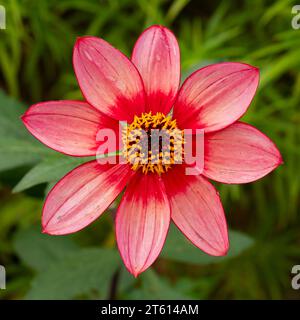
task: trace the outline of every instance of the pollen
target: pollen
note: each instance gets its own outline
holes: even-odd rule
[[[140,170],[145,174],[150,173],[156,173],[160,175],[166,172],[175,164],[180,164],[183,160],[183,150],[184,140],[183,131],[177,128],[176,120],[161,113],[152,114],[150,111],[149,113],[144,113],[140,116],[135,116],[133,122],[125,127],[123,130],[122,138],[123,146],[123,156],[135,171]]]

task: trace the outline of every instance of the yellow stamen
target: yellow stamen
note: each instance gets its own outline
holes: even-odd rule
[[[141,169],[145,175],[149,172],[154,173],[161,174],[169,170],[173,164],[181,163],[183,156],[183,143],[184,145],[183,131],[177,128],[176,120],[172,120],[170,116],[166,116],[162,113],[157,113],[153,115],[150,111],[149,113],[142,113],[141,117],[135,116],[133,122],[123,130],[122,139],[124,148],[123,149],[123,155],[129,164],[130,163],[134,171]]]

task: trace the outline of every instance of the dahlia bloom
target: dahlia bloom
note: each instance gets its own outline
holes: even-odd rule
[[[76,168],[60,180],[52,189],[46,199],[42,217],[43,232],[53,235],[69,234],[84,228],[100,216],[125,188],[124,194],[116,214],[115,224],[117,244],[125,266],[135,276],[147,269],[157,258],[163,246],[171,220],[193,244],[208,254],[216,256],[226,255],[229,247],[227,225],[218,192],[208,179],[224,183],[246,183],[262,178],[282,163],[281,155],[272,141],[253,126],[238,121],[250,105],[259,82],[259,72],[257,68],[243,63],[218,63],[199,69],[186,79],[180,88],[180,53],[176,38],[166,27],[152,26],[144,31],[136,42],[130,59],[102,39],[90,36],[81,37],[76,42],[73,54],[73,63],[76,76],[85,101],[56,101],[44,102],[32,105],[22,118],[23,122],[32,135],[52,149],[71,156],[95,156],[103,142],[95,138],[100,128],[109,128],[120,138],[119,121],[125,121],[133,128],[147,130],[147,139],[151,137],[150,129],[157,127],[184,129],[202,129],[204,133],[204,165],[201,175],[186,175],[186,163],[165,165],[160,158],[156,164],[150,165],[139,162],[132,165],[125,153],[125,162],[100,164],[96,159]],[[150,158],[150,153],[144,157]]]

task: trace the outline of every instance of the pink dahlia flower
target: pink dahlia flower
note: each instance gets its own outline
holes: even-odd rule
[[[153,128],[202,129],[204,133],[204,165],[201,175],[186,175],[186,163],[178,164],[174,161],[174,151],[171,147],[171,164],[165,165],[160,158],[156,164],[132,164],[132,153],[124,162],[102,164],[95,160],[79,166],[62,178],[53,188],[47,197],[43,210],[42,220],[43,232],[53,235],[69,234],[84,228],[100,216],[125,188],[124,194],[116,214],[115,224],[117,244],[125,266],[135,276],[147,269],[157,258],[164,244],[171,220],[193,244],[208,254],[216,256],[226,255],[229,246],[226,220],[218,193],[208,179],[226,183],[245,183],[260,179],[282,163],[281,155],[272,141],[257,129],[245,123],[236,121],[247,111],[258,85],[260,73],[256,67],[241,63],[218,63],[199,69],[186,79],[180,89],[180,53],[176,38],[166,27],[152,26],[142,33],[135,45],[130,59],[102,39],[89,36],[79,38],[74,46],[73,61],[76,76],[85,101],[54,101],[35,104],[23,115],[22,119],[29,132],[49,147],[72,156],[96,156],[97,151],[104,142],[96,138],[98,131],[103,128],[109,128],[119,137],[119,121],[125,121],[130,124],[129,128],[145,129],[149,139]],[[173,107],[173,116],[168,115]],[[118,144],[113,151],[118,151]],[[150,153],[145,157],[151,159]]]

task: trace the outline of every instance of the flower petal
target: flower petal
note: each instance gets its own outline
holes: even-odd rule
[[[212,184],[207,181],[203,176],[187,175],[186,176],[183,165],[177,165],[162,176],[165,184],[166,190],[171,206],[171,218],[177,226],[191,242],[205,252],[211,255],[218,256],[225,255],[229,248],[227,226],[225,216],[219,196]]]
[[[180,79],[180,53],[178,44],[176,38],[171,31],[164,27],[155,25],[145,30],[138,39],[134,47],[132,55],[132,60],[138,69],[143,79],[147,96],[147,112],[152,111],[153,113],[162,112],[168,114],[173,104],[179,87]]]
[[[35,104],[29,108],[27,112],[21,117],[24,124],[33,136],[49,147],[57,151],[74,156],[91,156],[96,155],[97,148],[101,145],[102,142],[97,142],[97,134],[100,128],[110,128],[118,135],[118,122],[102,114],[85,102],[75,101],[69,101],[53,101]]]
[[[174,107],[174,111],[173,115],[179,126],[184,129],[203,129],[207,132],[217,131],[231,124],[237,120],[245,113],[253,98],[257,88],[259,80],[259,73],[258,69],[249,65],[240,63],[218,63],[202,68],[195,72],[185,81],[180,90]]]
[[[122,164],[106,164],[100,165],[95,161],[91,161],[76,168],[59,181],[49,193],[44,206],[42,220],[43,232],[54,235],[69,234],[77,231],[88,225],[101,215],[105,210],[119,194],[125,186],[133,171],[128,165]]]
[[[73,63],[78,82],[84,96],[89,103],[107,115],[115,119],[124,121],[126,120],[130,122],[135,114],[139,115],[144,111],[145,103],[145,96],[142,79],[133,63],[124,55],[105,41],[95,37],[87,36],[78,39],[75,45],[73,55]]]
[[[170,214],[169,203],[165,193],[164,186],[158,175],[151,174],[145,175],[141,173],[137,173],[129,183],[117,212],[116,221],[116,234],[119,250],[125,265],[130,272],[135,276],[147,269],[156,259],[162,248],[166,237],[170,222]]]
[[[205,149],[204,156],[205,158],[203,174],[209,178],[224,183],[247,183],[261,178],[273,170],[282,163],[282,159],[280,153],[273,142],[266,136],[258,130],[250,125],[238,122],[228,127],[223,130],[205,135]]]

